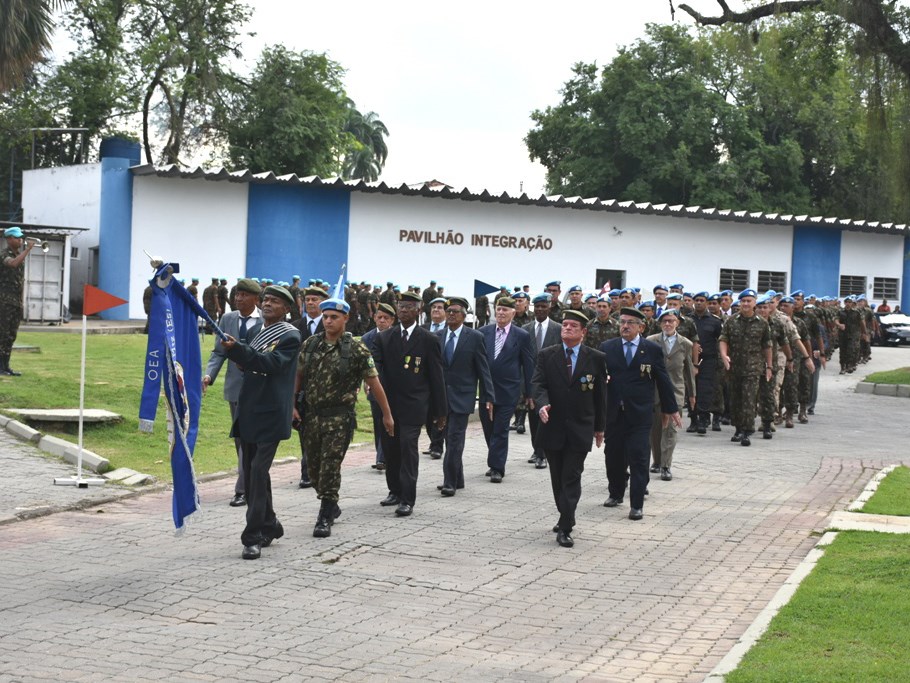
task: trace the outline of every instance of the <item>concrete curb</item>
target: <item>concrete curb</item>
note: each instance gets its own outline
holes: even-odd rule
[[[824,548],[831,544],[840,532],[829,530],[824,533],[814,547],[794,570],[772,599],[718,664],[704,679],[704,683],[723,683],[725,676],[737,668],[743,658],[765,632],[776,614],[792,598],[800,584],[812,571],[824,552]],[[896,533],[910,533],[910,518],[839,511],[832,514],[827,529],[873,531]],[[880,483],[898,465],[890,465],[879,472],[872,478],[858,498],[848,506],[848,511],[861,509],[878,487]]]
[[[873,383],[864,381],[857,384],[855,390],[856,393],[872,394],[882,396],[888,396],[906,398],[910,398],[910,385]]]
[[[19,439],[33,444],[44,452],[63,459],[67,462],[74,465],[78,464],[79,450],[78,445],[56,437],[45,435],[21,422],[4,416],[0,416],[0,426]],[[90,451],[83,449],[82,454],[82,462],[84,467],[96,473],[102,473],[111,469],[110,462],[106,459]]]

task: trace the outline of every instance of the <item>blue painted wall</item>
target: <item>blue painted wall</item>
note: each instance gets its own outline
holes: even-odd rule
[[[903,268],[901,286],[900,299],[899,303],[903,311],[910,310],[910,281],[910,234],[904,238],[904,249]]]
[[[129,171],[130,159],[107,156],[101,160],[101,182],[99,228],[99,288],[123,299],[129,299],[131,235],[132,231],[132,175]],[[128,320],[130,308],[124,304],[100,313],[102,319],[115,320]]]
[[[796,226],[794,230],[791,275],[791,290],[802,289],[808,294],[839,296],[840,257],[841,251],[841,233],[840,229],[811,226]]]
[[[253,277],[290,281],[294,273],[306,277],[318,277],[333,283],[337,281],[341,266],[347,261],[348,251],[350,207],[350,191],[342,190],[250,184],[249,189],[246,275]]]

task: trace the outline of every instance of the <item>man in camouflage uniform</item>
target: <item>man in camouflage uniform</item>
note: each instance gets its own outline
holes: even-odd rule
[[[3,232],[7,244],[0,254],[0,375],[17,376],[22,374],[11,369],[9,365],[11,354],[23,313],[24,262],[36,243],[25,240],[20,227],[10,227]]]
[[[516,314],[513,319],[513,323],[522,327],[535,320],[533,313],[530,309],[530,296],[523,291],[518,291],[513,296],[516,302]]]
[[[609,339],[621,336],[618,322],[611,315],[612,306],[608,296],[604,295],[599,298],[595,307],[596,311],[596,316],[587,325],[587,331],[584,340],[584,344],[595,349],[599,349],[602,343]]]
[[[219,278],[213,277],[210,285],[203,290],[203,308],[213,321],[217,322],[221,314],[222,310],[220,304],[218,292],[219,286]],[[206,322],[206,332],[211,334],[212,330],[210,325]]]
[[[761,418],[763,439],[772,439],[772,426],[776,413],[775,396],[777,392],[775,380],[778,373],[786,369],[792,358],[792,350],[787,330],[783,321],[773,315],[771,297],[766,293],[762,298],[758,299],[756,306],[759,316],[768,323],[771,334],[772,377],[766,381],[763,376],[759,382],[759,413]]]
[[[223,277],[219,279],[218,294],[220,310],[219,316],[221,316],[228,312],[228,307],[229,289],[227,286],[228,280]]]
[[[489,309],[489,299],[485,294],[475,298],[475,303],[474,312],[475,316],[474,327],[476,329],[487,324],[488,325],[490,312]]]
[[[728,378],[729,374],[726,370],[718,352],[716,361],[713,397],[710,410],[712,414],[711,430],[717,432],[722,431],[721,424],[731,425],[729,402],[730,395]],[[720,320],[722,325],[726,319],[720,307],[721,293],[715,293],[708,296],[707,307],[709,312]]]
[[[355,429],[355,406],[361,381],[366,383],[382,412],[384,428],[391,434],[394,430],[392,415],[371,354],[367,347],[345,330],[350,308],[348,303],[340,299],[327,299],[320,304],[324,330],[309,337],[299,351],[295,391],[303,391],[305,399],[305,412],[302,417],[295,406],[295,420],[302,420],[309,477],[321,503],[313,533],[314,537],[329,537],[333,522],[342,514],[338,504],[342,463]]]
[[[807,412],[811,394],[812,376],[816,369],[812,352],[812,342],[809,330],[804,320],[794,316],[795,300],[791,297],[783,297],[779,305],[779,310],[790,318],[796,327],[800,340],[799,355],[803,357],[797,363],[796,354],[787,368],[781,400],[786,408],[787,427],[792,427],[792,417],[798,414],[798,420],[802,425],[808,422]]]
[[[561,289],[561,281],[555,280],[547,283],[544,290],[551,295],[551,308],[549,317],[559,324],[562,322],[562,312],[565,305],[560,301]]]
[[[847,296],[844,303],[845,309],[839,313],[838,324],[840,331],[840,361],[841,369],[840,374],[851,373],[855,370],[859,361],[860,345],[860,340],[866,333],[865,323],[861,313],[856,307],[854,296]]]
[[[867,363],[871,358],[871,341],[876,331],[877,321],[872,310],[869,306],[865,295],[863,294],[856,297],[857,307],[863,318],[866,330],[860,340],[860,363]]]
[[[640,303],[638,308],[645,316],[644,325],[642,333],[645,337],[660,333],[660,327],[655,316],[655,307],[654,302],[650,300],[647,300]]]
[[[825,354],[827,331],[820,314],[819,308],[814,303],[806,303],[803,290],[799,290],[789,295],[794,301],[793,316],[794,320],[802,320],[806,325],[809,336],[809,346],[813,360],[814,370],[811,374],[810,396],[806,412],[808,421],[808,415],[814,415],[814,410],[817,399],[820,371],[825,368],[827,359]],[[812,294],[810,301],[817,301],[816,297]]]
[[[697,389],[696,422],[696,433],[705,436],[710,419],[715,388],[718,360],[718,341],[722,328],[722,321],[708,310],[709,292],[704,291],[693,294],[693,311],[691,319],[696,326],[701,348],[696,384]]]
[[[745,446],[751,445],[750,435],[754,432],[755,413],[758,399],[759,379],[764,375],[766,381],[770,381],[772,368],[770,327],[755,311],[756,291],[748,289],[741,292],[739,296],[740,311],[726,320],[719,340],[720,354],[725,369],[730,373],[731,405],[733,423],[736,431],[731,440]]]
[[[370,296],[372,288],[369,283],[362,281],[357,291],[358,308],[360,320],[360,330],[363,335],[373,327],[372,322],[374,311],[370,304]]]
[[[198,302],[198,291],[199,279],[194,277],[191,281],[191,285],[185,289],[192,295],[194,299]]]
[[[290,316],[290,320],[293,321],[297,320],[301,317],[300,304],[300,300],[301,290],[300,285],[301,277],[298,275],[293,275],[291,285],[287,288],[295,302],[291,309]],[[234,308],[233,301],[230,301],[232,309]]]
[[[588,320],[593,319],[596,315],[595,310],[584,305],[583,300],[583,288],[579,285],[573,285],[569,290],[568,295],[569,299],[568,304],[565,310],[575,310],[583,313]]]

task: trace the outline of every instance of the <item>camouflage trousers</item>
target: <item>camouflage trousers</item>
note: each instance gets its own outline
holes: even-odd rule
[[[845,335],[841,338],[840,353],[840,364],[843,370],[856,366],[859,360],[860,341],[859,337],[849,337]]]
[[[726,371],[721,360],[718,359],[714,378],[713,393],[710,411],[717,415],[726,415],[730,397],[729,379],[729,372]]]
[[[308,412],[305,417],[303,440],[307,459],[307,472],[319,499],[338,502],[341,479],[341,466],[353,434],[353,426],[351,417],[344,415],[325,417],[313,416]]]
[[[790,418],[797,414],[799,407],[799,388],[801,372],[798,367],[791,371],[787,369],[782,389],[781,403],[781,407],[786,409]]]
[[[807,409],[811,401],[811,397],[814,373],[807,368],[805,362],[801,362],[798,373],[799,374],[798,383],[798,398],[799,402],[803,408],[803,410]],[[819,371],[817,367],[816,372]]]
[[[8,360],[12,350],[23,314],[23,308],[21,302],[13,303],[0,299],[0,358]]]
[[[729,377],[730,399],[733,426],[739,431],[753,432],[759,396],[759,375],[739,375],[731,373]]]
[[[775,379],[773,374],[771,380],[766,382],[764,375],[759,378],[759,415],[763,424],[771,423],[776,413],[775,394],[777,393]]]

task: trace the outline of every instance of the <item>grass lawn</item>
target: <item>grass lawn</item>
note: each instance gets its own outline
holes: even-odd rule
[[[910,468],[902,466],[896,468],[883,479],[870,500],[866,502],[861,511],[862,513],[910,516]]]
[[[867,376],[864,381],[873,383],[890,384],[910,384],[910,367],[907,367],[899,369],[874,373]]]
[[[123,416],[123,422],[112,425],[84,425],[84,447],[110,460],[112,467],[128,467],[167,480],[171,480],[165,404],[161,399],[153,434],[141,433],[138,429],[138,416],[147,341],[146,335],[89,335],[87,339],[85,407],[107,409]],[[40,347],[40,353],[14,352],[11,364],[23,377],[0,377],[0,410],[11,408],[79,408],[79,390],[81,335],[32,332],[18,334],[17,345],[32,345]],[[194,459],[197,475],[234,469],[237,465],[233,442],[229,437],[230,417],[227,403],[223,399],[222,376],[203,399]],[[358,429],[353,442],[372,442],[372,422],[367,400],[361,395],[358,405]],[[35,425],[41,432],[77,442],[77,424],[71,427],[59,425],[54,430]],[[299,444],[295,434],[291,439],[282,443],[276,457],[299,456]],[[212,337],[207,335],[203,352],[203,369],[213,344]]]
[[[726,677],[727,683],[774,683],[905,682],[910,679],[910,650],[907,646],[910,621],[910,535],[867,532],[841,532],[810,575],[801,584],[794,597],[772,621],[768,630],[735,671]]]

